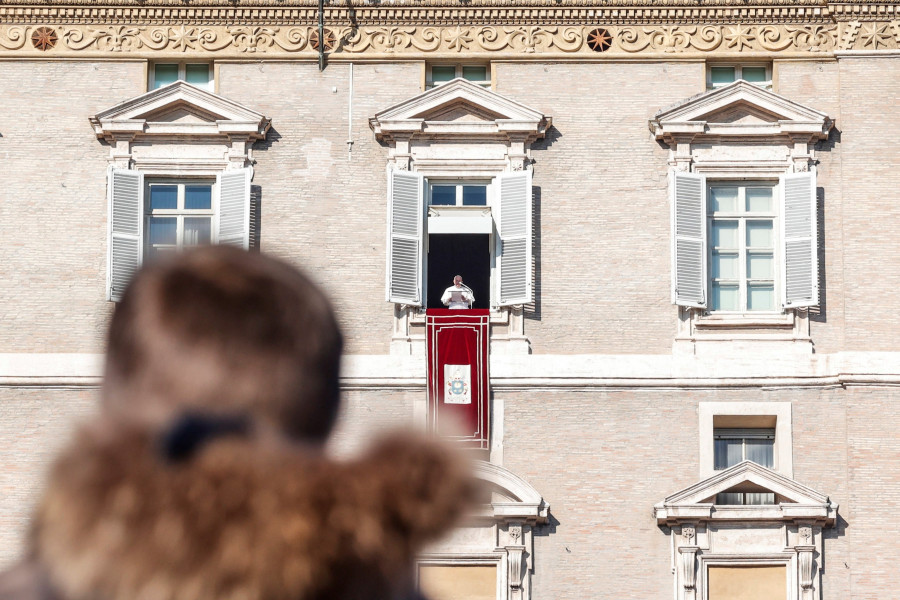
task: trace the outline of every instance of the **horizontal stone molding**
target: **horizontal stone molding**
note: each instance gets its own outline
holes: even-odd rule
[[[399,25],[327,26],[326,47],[329,60],[450,58],[457,57],[513,58],[522,59],[553,56],[604,59],[631,57],[683,57],[730,56],[769,57],[821,56],[848,51],[892,52],[900,49],[900,20],[863,22],[776,24],[714,24],[612,25],[593,18],[594,25],[570,24],[453,25],[449,26],[403,24]],[[317,28],[313,25],[210,25],[191,22],[152,25],[134,24],[55,24],[49,19],[28,24],[0,26],[0,57],[67,58],[133,57],[154,59],[219,58],[314,58],[318,56]]]
[[[900,385],[900,352],[841,352],[832,354],[785,357],[771,354],[765,358],[727,357],[705,357],[670,355],[551,355],[491,356],[491,387],[497,389],[689,388],[746,387],[835,387],[859,385],[890,386]],[[11,387],[99,386],[101,380],[103,357],[98,354],[58,354],[25,353],[21,354],[0,354],[0,386]],[[348,355],[343,360],[341,384],[344,389],[411,389],[424,390],[426,378],[424,357],[389,355]]]

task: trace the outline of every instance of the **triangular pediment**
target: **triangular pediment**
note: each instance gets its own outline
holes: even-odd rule
[[[722,137],[758,136],[775,136],[789,134],[806,134],[816,138],[825,138],[833,123],[826,114],[788,99],[760,86],[740,80],[726,86],[699,94],[658,112],[650,122],[650,128],[659,139],[671,140],[679,134],[702,135],[714,135]]]
[[[435,135],[474,136],[517,132],[533,139],[541,137],[550,125],[550,118],[536,110],[463,79],[459,78],[433,88],[381,111],[370,119],[370,125],[379,139],[390,139],[398,133],[414,135],[419,132]]]
[[[808,518],[820,518],[824,520],[833,520],[837,506],[831,502],[828,496],[758,464],[750,461],[744,461],[667,497],[656,506],[657,517],[662,520],[684,518],[692,519],[703,518],[714,518],[713,505],[717,494],[736,491],[751,492],[774,492],[778,505],[764,510],[778,511],[784,517],[799,518],[804,515]],[[731,507],[721,507],[726,514]]]
[[[90,119],[98,137],[113,137],[117,134],[129,132],[133,135],[173,134],[188,135],[215,135],[244,134],[256,139],[264,137],[270,120],[260,113],[221,96],[182,81],[178,81],[123,102],[97,114]]]

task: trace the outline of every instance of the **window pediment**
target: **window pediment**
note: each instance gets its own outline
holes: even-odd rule
[[[667,497],[654,507],[659,524],[672,524],[684,521],[731,520],[793,520],[798,519],[818,521],[826,525],[834,524],[838,506],[823,494],[751,461],[745,461]],[[736,491],[773,492],[780,502],[775,505],[751,507],[714,506],[712,501],[717,494]]]
[[[377,113],[369,122],[378,140],[393,142],[398,135],[408,138],[417,134],[467,136],[490,136],[515,134],[525,137],[529,142],[542,137],[551,123],[551,119],[540,112],[460,78],[431,89]]]
[[[111,142],[119,138],[133,139],[144,136],[162,135],[197,136],[245,136],[251,140],[264,138],[271,122],[267,117],[240,104],[182,81],[179,81],[128,100],[95,115],[89,119],[96,135]]]
[[[714,136],[726,138],[755,137],[771,137],[797,135],[807,136],[811,139],[825,139],[833,124],[826,114],[792,101],[770,91],[745,81],[739,80],[727,86],[700,94],[660,111],[649,122],[650,129],[657,138],[671,144],[679,137]]]

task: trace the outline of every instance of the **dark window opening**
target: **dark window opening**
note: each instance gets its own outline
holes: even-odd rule
[[[456,274],[462,275],[464,284],[473,290],[475,301],[472,308],[481,309],[488,309],[490,305],[490,234],[431,234],[429,238],[427,272],[427,308],[446,308],[441,302],[441,297],[445,289],[451,285]]]

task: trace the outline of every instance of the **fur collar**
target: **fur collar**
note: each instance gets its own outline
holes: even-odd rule
[[[55,588],[67,600],[321,600],[328,599],[357,600],[403,598],[411,593],[412,561],[424,544],[448,530],[472,496],[472,486],[461,464],[431,442],[403,437],[388,438],[355,462],[337,462],[305,447],[266,442],[253,434],[215,439],[185,461],[170,463],[161,458],[158,433],[123,423],[105,422],[83,430],[55,464],[47,490],[34,519],[31,542],[33,556],[42,565]]]

